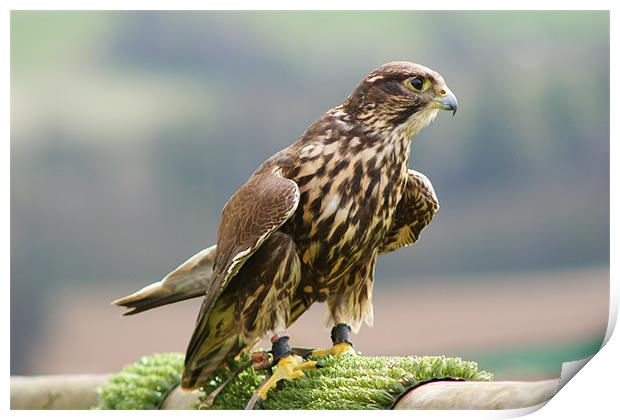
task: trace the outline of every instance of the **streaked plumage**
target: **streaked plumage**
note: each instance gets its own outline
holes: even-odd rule
[[[344,103],[327,112],[311,125],[298,141],[265,161],[226,204],[220,221],[216,253],[203,251],[180,267],[181,275],[171,275],[157,286],[152,286],[115,303],[135,308],[134,312],[194,296],[198,292],[206,294],[187,352],[182,384],[185,389],[203,385],[211,372],[271,331],[282,331],[293,322],[313,303],[327,301],[331,324],[346,323],[356,332],[363,321],[372,325],[372,289],[377,255],[415,243],[439,207],[431,184],[425,176],[407,168],[411,138],[434,119],[439,108],[456,110],[456,101],[439,74],[425,67],[405,62],[387,63],[368,75]],[[200,267],[204,282],[190,294],[186,285],[192,281],[187,266]],[[212,276],[206,276],[204,268],[209,262],[208,257],[213,260]]]

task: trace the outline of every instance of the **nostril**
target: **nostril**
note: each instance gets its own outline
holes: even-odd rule
[[[446,95],[446,91],[442,89],[440,92],[441,95]]]

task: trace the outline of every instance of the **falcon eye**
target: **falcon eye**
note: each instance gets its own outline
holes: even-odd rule
[[[410,84],[414,89],[419,91],[420,90],[423,88],[424,84],[423,80],[421,78],[417,77],[410,79]]]

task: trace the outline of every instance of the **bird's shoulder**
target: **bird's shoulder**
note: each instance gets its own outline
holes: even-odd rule
[[[409,168],[407,182],[393,217],[392,225],[385,237],[382,244],[379,249],[379,253],[382,254],[392,251],[398,248],[414,244],[418,239],[422,230],[429,224],[439,208],[439,203],[433,187],[429,179],[422,173]]]
[[[404,194],[410,194],[416,199],[425,201],[429,206],[430,211],[434,213],[439,209],[439,202],[432,183],[426,175],[413,169],[408,169],[408,176],[407,187],[404,191]]]

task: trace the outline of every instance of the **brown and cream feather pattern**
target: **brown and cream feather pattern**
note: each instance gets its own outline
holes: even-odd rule
[[[439,203],[432,185],[426,176],[419,172],[409,169],[408,173],[407,184],[396,209],[395,216],[390,229],[385,236],[379,250],[380,255],[402,247],[408,246],[413,244],[417,241],[422,230],[428,225],[439,208]]]
[[[327,112],[312,124],[297,142],[277,153],[262,164],[226,204],[221,216],[212,275],[203,287],[205,298],[187,352],[182,384],[186,389],[203,385],[211,372],[270,331],[281,331],[293,322],[314,302],[327,301],[331,323],[348,323],[356,332],[363,321],[372,324],[372,292],[377,255],[415,242],[438,208],[436,196],[428,179],[420,173],[408,169],[411,138],[434,119],[439,109],[456,110],[456,100],[439,74],[423,66],[405,62],[394,62],[380,67],[366,77],[343,104]]]

